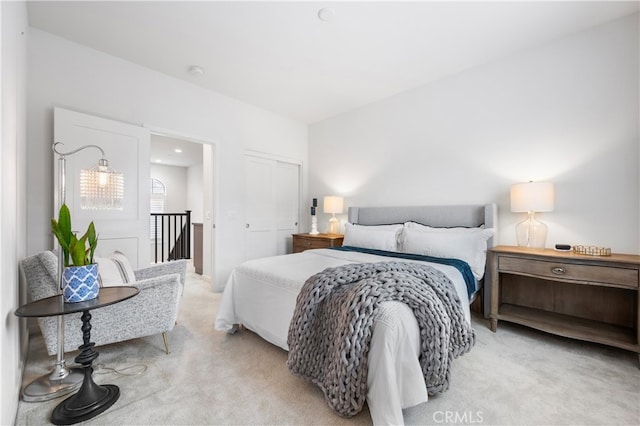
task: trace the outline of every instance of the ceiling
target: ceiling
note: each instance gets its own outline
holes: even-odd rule
[[[156,164],[181,167],[189,167],[198,164],[202,164],[203,156],[203,149],[201,144],[165,136],[152,134],[150,148],[150,162]]]
[[[45,2],[28,1],[28,19],[31,26],[240,100],[306,123],[313,123],[465,70],[638,11],[638,1],[522,2],[434,2],[343,2],[331,1],[245,2],[198,1],[194,2],[145,1],[139,2],[120,1],[102,2],[95,1]],[[318,11],[325,7],[330,8],[328,21],[319,20]],[[187,71],[192,64],[202,67],[205,73],[193,75]]]

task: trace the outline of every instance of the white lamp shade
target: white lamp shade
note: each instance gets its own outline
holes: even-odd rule
[[[339,214],[343,212],[344,202],[343,197],[337,196],[325,196],[323,200],[323,209],[325,213],[335,214]]]
[[[553,183],[547,182],[528,182],[526,183],[520,183],[512,185],[510,195],[512,212],[546,212],[553,211],[554,207],[554,187]]]
[[[99,165],[89,169],[82,169],[80,173],[80,185],[81,209],[96,210],[123,210],[122,202],[124,198],[124,176],[107,165],[104,158]]]

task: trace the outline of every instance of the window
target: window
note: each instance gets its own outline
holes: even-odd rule
[[[166,186],[159,180],[151,177],[150,182],[150,213],[165,213]],[[150,215],[150,240],[156,240],[156,230],[159,234],[162,229],[162,218],[158,217],[156,222],[156,216]],[[157,235],[161,238],[161,235]]]

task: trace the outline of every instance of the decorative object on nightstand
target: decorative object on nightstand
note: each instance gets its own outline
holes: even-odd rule
[[[312,226],[309,234],[311,235],[315,235],[319,234],[319,232],[317,228],[317,215],[316,217],[317,209],[317,198],[313,198],[312,202],[311,211]]]
[[[343,213],[344,201],[343,197],[337,196],[325,196],[323,201],[324,207],[323,209],[325,213],[333,214],[329,221],[329,227],[328,234],[339,234],[339,221],[334,215]]]
[[[293,234],[293,253],[298,253],[310,249],[314,249],[336,247],[342,246],[344,236],[335,234],[325,234],[321,233],[315,235],[302,233],[304,234]]]
[[[94,148],[99,150],[102,156],[97,166],[91,169],[83,169],[80,173],[80,192],[82,209],[88,209],[121,210],[124,193],[124,176],[110,168],[103,149],[96,145],[85,145],[68,152],[60,151],[61,142],[55,142],[52,146],[53,153],[58,155],[58,203],[56,210],[66,203],[66,158],[88,148]],[[49,400],[70,393],[79,387],[83,379],[84,375],[80,369],[71,369],[66,366],[64,355],[64,327],[63,316],[59,315],[57,319],[58,346],[56,363],[52,372],[33,381],[23,389],[23,400],[28,402]],[[59,253],[58,260],[57,283],[61,292],[62,274],[64,266],[63,256]]]
[[[573,248],[573,252],[577,254],[593,256],[611,256],[611,249],[607,247],[577,245],[576,245]]]
[[[553,211],[554,205],[554,187],[552,183],[548,182],[526,182],[512,185],[510,195],[512,212],[526,212],[528,215],[526,219],[516,225],[516,234],[518,246],[534,248],[544,248],[547,234],[547,225],[535,219],[535,212],[548,212]]]

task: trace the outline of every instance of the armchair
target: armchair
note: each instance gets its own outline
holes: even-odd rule
[[[178,260],[152,266],[134,271],[135,281],[124,285],[137,287],[140,291],[138,295],[128,300],[93,311],[91,320],[92,326],[91,337],[96,346],[108,344],[162,333],[166,352],[170,354],[166,333],[173,329],[176,320],[184,286],[186,267],[186,260]],[[57,271],[57,257],[54,252],[46,251],[23,259],[19,264],[25,278],[31,299],[36,300],[58,294]],[[83,343],[81,329],[81,313],[66,315],[64,319],[64,352],[76,351]],[[58,334],[57,321],[55,317],[37,318],[49,356],[56,354]]]

